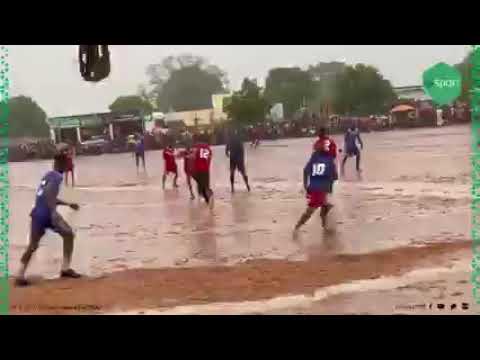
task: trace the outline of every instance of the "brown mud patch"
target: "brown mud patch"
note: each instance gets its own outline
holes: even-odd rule
[[[180,305],[269,299],[277,296],[291,294],[312,294],[316,289],[355,280],[378,278],[382,276],[397,276],[420,267],[447,266],[461,253],[465,254],[471,247],[471,241],[457,241],[452,243],[430,244],[423,247],[406,247],[373,253],[358,255],[322,255],[311,258],[306,262],[293,262],[285,260],[253,260],[234,266],[221,266],[186,268],[136,269],[115,272],[100,278],[87,278],[76,280],[50,280],[40,281],[29,288],[15,288],[12,283],[10,293],[11,314],[31,313],[52,314],[80,314],[150,308],[156,309]]]

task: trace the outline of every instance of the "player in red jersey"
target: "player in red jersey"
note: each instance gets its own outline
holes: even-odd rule
[[[164,190],[167,176],[170,173],[174,174],[174,178],[173,185],[176,189],[178,187],[177,182],[178,175],[178,171],[176,162],[175,157],[175,152],[174,148],[170,145],[166,145],[168,146],[164,149],[163,156],[165,164],[165,168],[162,181],[163,187]]]
[[[70,144],[67,153],[67,162],[65,174],[65,185],[68,186],[68,175],[70,172],[71,176],[72,182],[72,187],[76,186],[75,185],[74,166],[75,148],[74,146]]]
[[[207,143],[201,142],[199,138],[195,136],[195,143],[193,147],[194,170],[192,176],[197,183],[199,196],[202,196],[210,207],[212,209],[214,205],[213,191],[210,187],[210,167],[212,156],[212,152],[210,147]]]
[[[186,149],[180,152],[179,153],[177,157],[185,159],[184,160],[184,170],[186,177],[186,181],[191,195],[191,199],[194,200],[195,198],[192,188],[191,180],[193,172],[194,164],[194,160],[193,156],[194,156],[193,150],[190,145],[186,145]]]
[[[337,155],[337,146],[334,140],[327,135],[327,130],[323,127],[319,129],[318,134],[318,138],[316,142],[314,143],[313,147],[313,151],[320,150],[325,151],[335,159],[336,159]],[[321,149],[319,148],[322,147]]]

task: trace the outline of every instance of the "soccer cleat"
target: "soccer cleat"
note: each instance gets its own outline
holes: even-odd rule
[[[15,279],[15,285],[18,287],[25,287],[30,285],[30,282],[26,279],[22,277],[20,277]]]
[[[62,270],[60,276],[63,278],[78,278],[82,277],[82,275],[76,272],[72,269],[67,269],[69,270]]]

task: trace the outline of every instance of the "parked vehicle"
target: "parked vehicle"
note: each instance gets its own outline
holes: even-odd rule
[[[103,136],[92,136],[92,138],[83,142],[79,144],[81,154],[86,154],[99,155],[110,151],[111,146],[110,142],[106,140]]]

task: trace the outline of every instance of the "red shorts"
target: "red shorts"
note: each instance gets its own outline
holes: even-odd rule
[[[68,161],[67,159],[66,168],[66,172],[73,172],[74,168],[74,165],[72,160],[70,158]]]
[[[327,193],[322,191],[309,191],[307,195],[308,202],[308,206],[312,208],[318,208],[323,206],[326,205],[327,201]]]
[[[177,165],[175,164],[172,165],[170,164],[165,166],[165,173],[172,173],[177,174],[178,170],[177,169]]]

